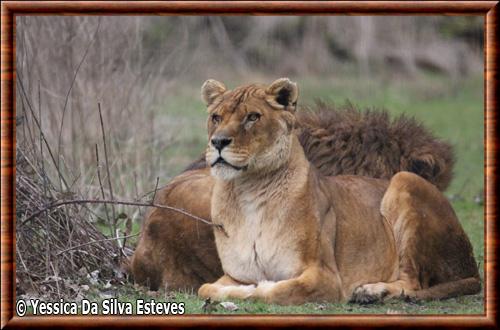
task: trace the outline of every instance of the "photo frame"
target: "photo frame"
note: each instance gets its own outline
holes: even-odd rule
[[[1,301],[1,326],[16,327],[87,327],[91,317],[17,317],[14,310],[15,292],[15,138],[16,120],[15,99],[15,17],[21,15],[234,15],[483,15],[485,19],[484,81],[485,119],[484,139],[485,161],[485,213],[484,217],[485,225],[485,314],[480,316],[466,315],[447,316],[361,315],[315,315],[310,317],[303,315],[264,315],[258,316],[236,315],[198,315],[149,317],[114,317],[104,316],[92,317],[91,326],[108,326],[131,327],[139,326],[168,327],[195,326],[339,326],[355,327],[382,326],[407,326],[411,327],[434,326],[466,327],[477,326],[496,328],[497,273],[497,201],[495,192],[497,187],[497,141],[498,49],[496,28],[498,24],[498,3],[494,1],[346,1],[339,2],[329,1],[183,1],[161,2],[136,1],[126,2],[111,1],[49,2],[24,2],[6,1],[1,3],[2,13],[1,34],[2,38],[1,127],[2,134],[1,153]]]

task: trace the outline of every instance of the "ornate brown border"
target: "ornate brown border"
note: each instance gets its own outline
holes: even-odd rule
[[[209,326],[346,326],[353,327],[382,326],[403,326],[407,327],[440,326],[464,327],[479,326],[497,328],[496,295],[497,241],[497,213],[495,188],[497,184],[496,159],[498,149],[497,138],[498,53],[497,43],[498,1],[293,1],[173,1],[169,2],[129,1],[125,2],[111,1],[42,1],[34,2],[6,1],[1,3],[1,240],[1,327],[77,327],[94,326],[119,327],[150,326],[158,327]],[[276,15],[321,15],[344,14],[356,15],[367,14],[373,15],[388,14],[417,15],[443,14],[448,15],[485,15],[485,153],[485,194],[486,199],[485,220],[485,250],[486,314],[477,316],[402,316],[398,315],[376,316],[355,315],[351,316],[318,316],[276,315],[254,316],[201,315],[173,317],[68,317],[17,317],[13,315],[15,261],[14,254],[15,188],[15,116],[14,101],[15,15],[44,15],[48,14],[81,15],[107,15],[112,14],[127,15],[209,15],[222,14],[243,15],[247,14]]]

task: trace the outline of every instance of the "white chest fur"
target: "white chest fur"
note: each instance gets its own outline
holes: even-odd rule
[[[283,236],[283,226],[287,226],[286,219],[286,213],[282,207],[277,207],[270,202],[267,194],[242,193],[235,201],[235,209],[230,209],[219,210],[217,217],[222,217],[232,222],[224,224],[229,236],[217,235],[217,244],[220,258],[225,272],[235,279],[245,283],[257,283],[263,281],[278,281],[287,279],[297,276],[300,271],[300,258],[295,243]]]

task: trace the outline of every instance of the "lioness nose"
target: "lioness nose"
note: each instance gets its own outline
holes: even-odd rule
[[[214,147],[220,151],[225,147],[231,143],[233,139],[223,136],[218,136],[220,137],[215,137],[211,139],[211,142]]]

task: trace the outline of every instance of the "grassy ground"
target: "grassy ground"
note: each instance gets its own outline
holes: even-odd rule
[[[297,79],[301,92],[300,103],[307,104],[318,98],[339,104],[348,99],[355,104],[364,107],[385,108],[394,115],[403,113],[413,116],[422,121],[438,136],[452,143],[455,147],[457,159],[454,181],[446,193],[452,202],[457,214],[473,244],[474,252],[483,276],[484,232],[482,197],[483,181],[483,88],[482,77],[475,77],[462,80],[432,76],[426,76],[418,79],[395,78],[379,78],[372,81],[349,78],[329,80]],[[346,314],[369,313],[384,314],[388,313],[433,314],[445,314],[484,313],[483,294],[442,301],[414,304],[397,301],[389,301],[382,304],[367,306],[343,304],[312,304],[290,307],[235,301],[239,309],[233,312],[226,310],[222,306],[214,305],[213,313],[299,313]],[[205,125],[206,113],[199,97],[199,86],[180,88],[172,92],[162,108],[164,115],[169,117],[176,137],[175,144],[164,153],[173,177],[192,160],[199,155],[204,148],[206,141]],[[171,299],[186,302],[186,313],[203,313],[207,311],[201,307],[205,303],[192,294],[176,293],[168,297],[158,298],[158,294],[150,293],[158,300]],[[125,286],[112,293],[121,299],[131,301],[147,297],[149,293],[130,286]],[[242,82],[229,82],[230,87]]]
[[[208,313],[227,314],[428,314],[484,314],[483,299],[483,294],[454,298],[444,301],[436,301],[412,303],[395,300],[389,300],[382,303],[370,305],[318,303],[309,303],[298,306],[284,306],[254,302],[230,300],[237,306],[237,310],[226,309],[218,302],[207,304],[193,294],[177,292],[165,294],[164,292],[149,292],[130,285],[124,285],[106,294],[116,297],[121,301],[130,301],[135,306],[135,301],[139,299],[161,301],[167,301],[184,302],[186,314],[204,314]],[[102,290],[97,287],[93,291],[89,292],[88,299],[98,301],[102,299]]]

